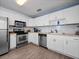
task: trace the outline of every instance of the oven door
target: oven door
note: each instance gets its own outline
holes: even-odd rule
[[[27,37],[26,34],[21,34],[23,35],[17,35],[17,44],[19,44],[27,41]]]

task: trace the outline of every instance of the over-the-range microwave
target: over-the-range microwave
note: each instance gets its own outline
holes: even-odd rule
[[[21,28],[26,27],[26,22],[20,21],[15,21],[15,25],[17,28]]]

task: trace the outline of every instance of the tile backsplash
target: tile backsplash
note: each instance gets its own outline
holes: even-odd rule
[[[70,34],[75,34],[78,30],[79,32],[79,26],[78,28],[79,25],[66,25],[64,26],[52,26],[48,27],[50,26],[46,27],[36,27],[42,31],[40,32],[46,32],[47,33],[53,31],[51,32],[56,33],[56,29],[57,31],[57,33],[63,34],[61,33]]]

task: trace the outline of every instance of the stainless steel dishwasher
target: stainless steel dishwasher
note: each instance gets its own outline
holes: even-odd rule
[[[46,48],[47,46],[47,35],[45,34],[39,34],[39,45]]]

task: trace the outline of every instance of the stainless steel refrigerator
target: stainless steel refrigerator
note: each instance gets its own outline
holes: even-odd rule
[[[8,37],[9,39],[8,34],[8,18],[6,17],[0,17],[0,55],[7,53],[9,49],[9,40]]]

